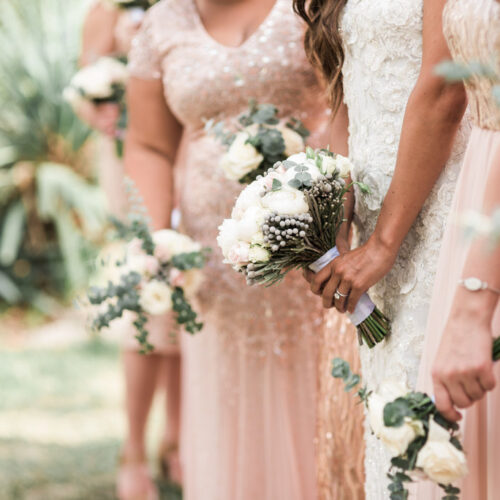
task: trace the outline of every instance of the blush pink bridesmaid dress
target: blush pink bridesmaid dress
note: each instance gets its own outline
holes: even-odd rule
[[[324,145],[323,136],[329,118],[323,92],[304,54],[302,37],[303,27],[293,12],[291,0],[278,0],[259,28],[239,47],[224,46],[213,39],[205,29],[193,0],[162,0],[148,11],[140,34],[135,40],[130,63],[132,76],[144,79],[162,79],[167,104],[184,128],[185,144],[180,202],[183,232],[213,249],[210,261],[204,271],[205,281],[195,305],[204,322],[204,330],[195,336],[183,335],[183,426],[184,497],[188,500],[317,500],[315,452],[318,341],[323,332],[324,316],[320,301],[309,292],[307,283],[298,272],[288,276],[281,285],[270,288],[248,287],[242,277],[225,264],[216,242],[218,227],[229,214],[242,185],[226,179],[218,164],[223,148],[213,136],[204,131],[205,120],[221,121],[235,125],[237,117],[248,108],[249,100],[277,105],[283,118],[294,117],[301,119],[312,132],[310,143],[315,146]],[[362,431],[350,444],[352,453],[362,453]],[[339,419],[336,431],[342,436],[342,423]],[[352,355],[357,351],[353,340]]]
[[[469,245],[464,239],[463,230],[457,223],[461,214],[469,210],[481,211],[487,180],[492,167],[499,168],[500,152],[500,109],[495,103],[492,96],[492,82],[484,78],[475,78],[466,85],[469,101],[469,108],[474,124],[458,183],[453,205],[443,243],[425,340],[424,352],[420,368],[418,389],[432,394],[433,390],[431,375],[432,366],[451,307],[458,280],[463,277],[462,273]],[[470,473],[460,484],[462,500],[496,500],[500,498],[500,390],[498,386],[484,398],[467,411],[461,427]],[[487,64],[494,62],[498,71],[500,60],[500,4],[494,0],[448,0],[443,17],[444,31],[454,59],[460,62],[481,61]],[[415,487],[412,497],[421,500],[437,500],[442,498],[442,491],[429,482],[424,482]],[[493,322],[493,332],[496,337],[500,335],[500,312],[498,307]],[[500,383],[500,363],[495,366],[497,383]]]

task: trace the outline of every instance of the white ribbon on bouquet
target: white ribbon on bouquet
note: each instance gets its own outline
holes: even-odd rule
[[[364,293],[359,300],[356,306],[354,313],[348,315],[351,322],[356,326],[357,326],[370,316],[375,308],[375,304],[371,300],[367,293]],[[336,246],[335,246],[314,262],[307,267],[317,274],[320,271],[335,259],[340,256],[340,254]]]

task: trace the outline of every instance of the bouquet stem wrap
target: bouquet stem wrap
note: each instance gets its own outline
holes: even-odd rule
[[[384,339],[388,331],[388,323],[381,313],[370,298],[366,292],[361,297],[355,309],[354,313],[350,314],[348,312],[348,317],[353,324],[358,328],[358,333],[360,337],[360,345],[362,340],[365,340],[366,344],[371,348],[377,343]],[[308,266],[313,272],[317,273],[338,257],[341,256],[336,246],[335,246],[314,262]],[[374,318],[371,317],[375,310]]]

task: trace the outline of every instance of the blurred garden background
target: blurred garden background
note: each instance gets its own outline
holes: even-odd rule
[[[63,90],[75,72],[79,50],[81,25],[89,0],[1,0],[0,6],[0,201],[0,499],[114,499],[114,477],[125,423],[122,413],[122,381],[118,347],[112,340],[89,335],[83,313],[74,306],[75,297],[84,290],[106,232],[107,216],[104,198],[98,184],[93,162],[93,136],[62,98]],[[148,439],[154,452],[161,435],[159,408],[162,402],[156,401]],[[164,499],[179,499],[181,494],[172,487],[161,485]]]

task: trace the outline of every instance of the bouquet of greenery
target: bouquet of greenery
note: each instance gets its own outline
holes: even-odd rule
[[[349,176],[351,164],[348,159],[325,150],[314,151],[308,147],[307,152],[294,155],[282,162],[277,162],[264,176],[260,176],[241,192],[232,211],[232,218],[225,220],[219,229],[218,243],[227,263],[246,276],[248,284],[272,285],[278,282],[291,270],[299,268],[309,268],[317,272],[339,255],[335,245],[339,229],[344,220],[343,204],[345,195],[352,185],[347,185],[344,179]],[[371,348],[383,340],[390,330],[390,323],[365,293],[350,319],[357,326],[360,338]],[[366,185],[359,184],[362,190],[367,191]]]
[[[448,421],[439,413],[431,398],[426,393],[412,392],[399,381],[388,380],[379,387],[377,393],[361,388],[356,393],[367,408],[369,422],[374,435],[382,441],[391,454],[391,468],[388,472],[390,500],[405,500],[409,497],[405,484],[419,478],[428,479],[438,484],[444,491],[444,500],[458,500],[460,491],[452,484],[467,474],[467,461],[460,442],[457,437],[458,425]],[[352,373],[349,364],[337,357],[333,362],[332,376],[344,380],[346,392],[354,389],[360,382],[360,376]],[[496,361],[500,359],[500,337],[494,340],[492,357]]]
[[[235,133],[225,131],[223,122],[214,125],[210,122],[207,123],[207,130],[212,130],[229,150],[221,157],[220,166],[228,178],[246,184],[255,180],[258,175],[262,175],[278,161],[284,161],[287,157],[305,151],[305,139],[309,136],[309,132],[297,118],[291,118],[283,124],[278,117],[278,109],[271,104],[264,104],[258,105],[255,101],[251,101],[249,111],[239,117],[239,123],[242,128]]]
[[[128,72],[126,64],[118,58],[104,56],[100,58],[94,63],[87,66],[79,70],[73,77],[70,83],[65,89],[63,94],[65,99],[69,102],[76,112],[83,101],[88,101],[97,105],[107,103],[117,103],[121,110],[116,139],[116,149],[119,157],[123,156],[123,136],[127,121],[127,115],[125,101],[125,95]]]
[[[93,286],[88,290],[88,299],[91,305],[96,306],[96,313],[91,324],[98,331],[109,326],[116,319],[121,317],[126,310],[135,314],[136,318],[133,324],[137,331],[137,339],[141,345],[143,352],[150,352],[152,348],[148,341],[148,332],[147,327],[148,315],[162,315],[173,310],[176,323],[183,326],[191,334],[201,331],[203,324],[197,321],[197,315],[190,305],[189,298],[194,296],[202,279],[200,269],[204,266],[207,251],[188,237],[171,230],[162,230],[151,233],[145,220],[140,216],[133,216],[130,224],[114,221],[122,238],[131,239],[117,259],[105,263],[108,276],[107,284],[101,287]]]

